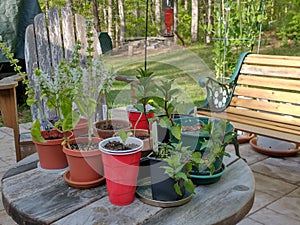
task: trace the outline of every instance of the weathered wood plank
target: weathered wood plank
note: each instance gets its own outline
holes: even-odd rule
[[[62,29],[64,48],[64,55],[65,57],[69,62],[72,58],[72,54],[75,43],[75,36],[74,25],[74,21],[71,9],[70,7],[62,7],[61,10],[62,25]]]
[[[245,166],[245,162],[241,159],[236,162],[237,163],[232,164],[221,178],[219,182],[209,185],[201,185],[196,188],[196,194],[189,203],[180,207],[166,209],[157,214],[149,220],[142,224],[170,225],[183,224],[199,224],[203,225],[214,224],[236,224],[239,220],[239,218],[245,216],[252,206],[254,198],[254,190],[255,188],[253,175],[249,167]],[[238,176],[239,182],[235,181]],[[241,211],[236,211],[238,207]]]
[[[154,207],[143,203],[139,199],[135,199],[134,203],[128,206],[123,207],[119,207],[111,205],[107,197],[103,198],[84,208],[79,210],[68,216],[54,223],[55,225],[72,224],[161,224],[199,224],[199,220],[203,224],[234,224],[246,215],[252,206],[254,195],[254,179],[251,171],[247,165],[240,159],[228,167],[228,169],[217,184],[197,186],[196,190],[196,194],[189,203],[179,207],[167,208]],[[218,216],[215,215],[217,211]],[[96,212],[96,214],[90,212]]]
[[[57,7],[53,7],[48,10],[48,22],[49,40],[51,53],[51,57],[52,67],[54,67],[58,66],[60,62],[63,58],[63,50],[62,37],[60,23],[58,11]]]
[[[34,224],[49,224],[83,207],[88,204],[97,200],[107,195],[106,190],[104,185],[95,188],[82,190],[69,187],[65,182],[61,174],[45,174],[37,169],[33,169],[11,177],[7,178],[2,181],[3,193],[3,203],[8,212],[16,222],[25,223],[24,221],[30,221]]]
[[[75,20],[76,36],[78,41],[80,41],[82,47],[79,52],[81,57],[81,64],[84,65],[85,65],[87,53],[86,51],[88,44],[87,45],[86,32],[86,22],[83,16],[79,15],[80,14],[75,14]]]
[[[39,99],[40,99],[39,88],[36,84],[34,76],[33,76],[35,67],[36,68],[38,68],[37,53],[37,46],[36,46],[34,29],[33,25],[29,25],[26,29],[25,36],[25,48],[24,46],[25,61],[26,69],[29,81],[31,86],[35,87],[36,91],[36,99],[38,99],[40,106],[41,105],[42,105],[41,101]],[[41,117],[40,113],[36,105],[32,105],[31,107],[31,111],[32,119],[35,120]]]

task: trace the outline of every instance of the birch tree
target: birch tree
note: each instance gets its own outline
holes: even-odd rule
[[[118,0],[118,9],[119,13],[120,27],[120,39],[119,39],[121,43],[124,42],[125,38],[126,26],[125,22],[124,5],[124,0]]]
[[[198,41],[199,19],[199,0],[192,0],[192,12],[191,29],[191,42],[193,43]]]

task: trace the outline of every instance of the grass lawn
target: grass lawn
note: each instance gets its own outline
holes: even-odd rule
[[[152,51],[147,54],[147,69],[153,71],[156,79],[174,79],[174,86],[182,90],[177,100],[181,103],[178,109],[179,112],[184,113],[187,109],[192,108],[194,104],[199,105],[204,98],[204,90],[200,89],[197,82],[199,77],[202,75],[213,75],[213,70],[214,66],[212,61],[213,55],[212,46],[196,44],[188,47],[180,47],[172,48],[171,51]],[[144,68],[144,55],[135,55],[130,57],[126,56],[119,57],[109,56],[105,57],[108,64],[113,66],[116,71],[121,75],[131,76],[133,77],[138,74],[137,71],[138,68]],[[130,104],[130,85],[123,82],[116,81],[109,96],[109,107],[116,107]],[[277,48],[265,47],[261,49],[260,54],[290,55],[299,56],[300,46],[294,46],[292,47],[283,47]],[[18,111],[19,123],[31,122],[30,109],[26,106],[18,106]],[[3,126],[3,122],[0,113],[0,126]]]

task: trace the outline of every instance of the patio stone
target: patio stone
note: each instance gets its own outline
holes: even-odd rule
[[[294,184],[298,184],[300,181],[300,175],[299,171],[300,157],[295,156],[297,157],[276,158],[268,158],[262,161],[256,163],[250,166],[253,171],[273,178],[280,179],[289,183]]]
[[[249,219],[251,219],[255,221],[260,221],[258,222],[264,225],[271,225],[269,224],[276,225],[294,225],[299,224],[299,220],[297,220],[293,218],[278,212],[265,208],[250,216]]]
[[[268,156],[255,152],[251,146],[247,143],[244,143],[239,145],[239,149],[241,157],[247,160],[247,164],[250,165],[251,165],[257,162],[265,159],[269,157]],[[234,149],[233,145],[229,145],[226,149],[228,151],[233,153],[235,152]]]
[[[250,212],[249,213],[250,215],[258,210],[259,210],[273,202],[279,199],[296,188],[296,186],[282,181],[277,179],[256,173],[254,173],[255,180],[256,184],[256,187],[255,198],[253,206]]]
[[[300,209],[300,188],[297,188],[296,190],[287,195],[268,206],[267,208],[272,210],[276,212],[278,212],[278,214],[282,214],[294,219],[298,221],[298,224],[300,224],[300,219],[299,215]]]
[[[247,218],[243,220],[236,225],[263,225],[263,224],[253,220],[249,218]]]

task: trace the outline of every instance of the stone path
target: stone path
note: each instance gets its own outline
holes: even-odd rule
[[[296,157],[276,158],[268,157],[254,151],[249,144],[240,144],[240,150],[242,157],[246,158],[250,167],[254,173],[256,184],[256,189],[254,205],[249,213],[238,225],[293,225],[300,224],[300,219],[299,215],[300,209],[300,175],[299,171],[300,163],[300,152]],[[0,129],[0,176],[2,177],[9,167],[15,163],[15,156],[12,130],[8,128],[2,127]],[[16,223],[9,217],[4,208],[1,199],[0,210],[0,225],[15,225]],[[29,126],[21,124],[21,132]],[[228,146],[228,151],[233,151],[233,146]]]

